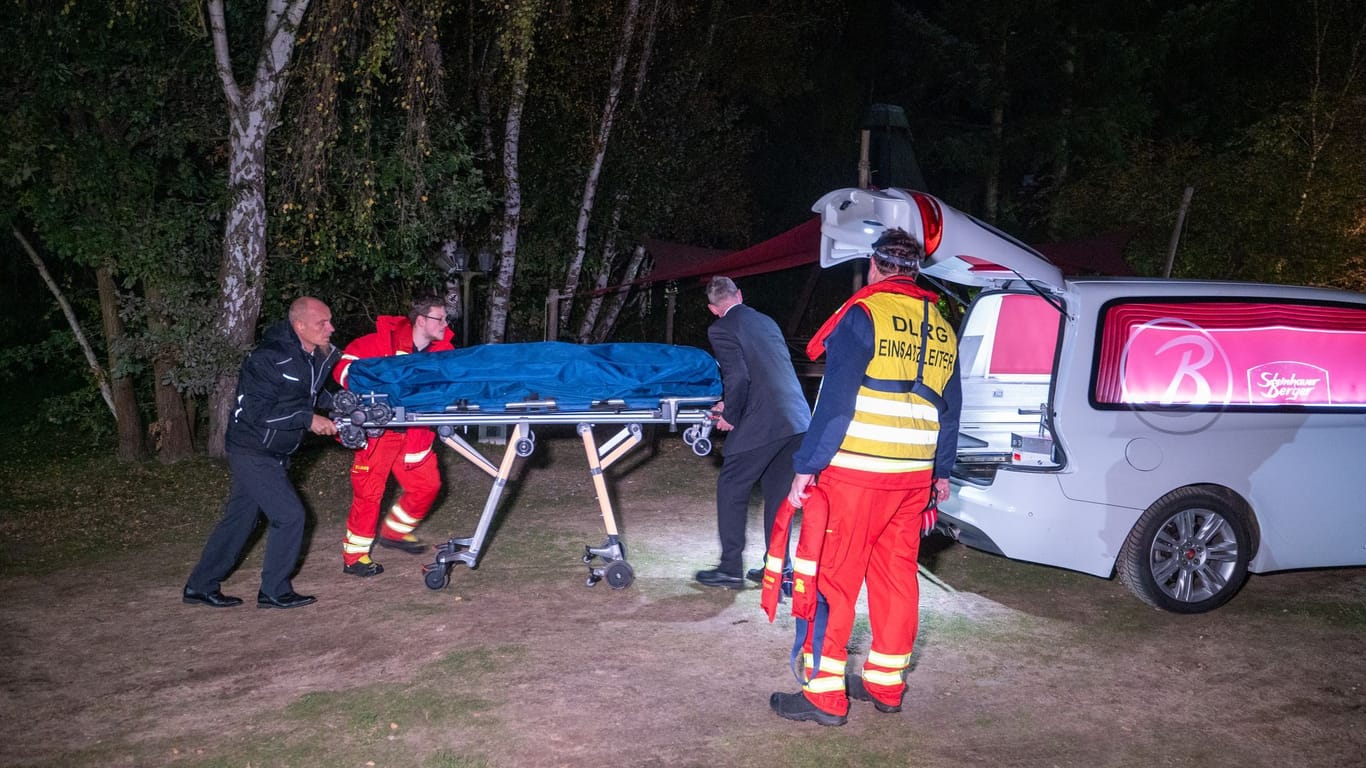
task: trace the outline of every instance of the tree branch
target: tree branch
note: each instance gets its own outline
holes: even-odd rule
[[[79,346],[82,350],[97,381],[102,395],[116,421],[117,416],[107,375],[82,331],[72,308],[51,276],[37,252],[17,228],[12,228],[12,234],[29,256],[63,312]]]
[[[232,71],[222,0],[210,0],[208,5],[213,44],[215,53],[216,69],[223,86],[224,94],[229,104],[230,112],[237,113],[241,108],[241,93]]]

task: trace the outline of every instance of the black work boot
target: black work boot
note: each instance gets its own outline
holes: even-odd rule
[[[895,705],[887,704],[875,698],[868,692],[860,675],[856,674],[850,675],[846,673],[845,683],[846,693],[850,699],[874,703],[873,704],[877,710],[884,713],[895,713],[903,711],[900,703]]]
[[[789,720],[802,721],[812,721],[824,726],[841,726],[847,722],[847,716],[829,713],[820,709],[800,692],[790,693],[774,692],[770,698],[770,706],[779,716]]]

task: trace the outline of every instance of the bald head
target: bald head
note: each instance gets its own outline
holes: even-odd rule
[[[311,354],[319,348],[328,348],[330,341],[330,337],[334,330],[330,310],[326,304],[316,298],[305,296],[297,299],[291,304],[288,315],[289,322],[302,343],[303,349]]]

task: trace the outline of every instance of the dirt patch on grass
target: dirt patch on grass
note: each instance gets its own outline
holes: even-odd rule
[[[364,580],[342,575],[339,548],[347,497],[345,451],[329,447],[301,456],[295,471],[317,519],[296,588],[319,596],[319,604],[290,612],[253,608],[262,548],[259,542],[224,590],[249,599],[246,607],[214,610],[180,604],[179,591],[213,519],[197,519],[179,542],[150,544],[123,554],[0,579],[4,766],[476,766],[687,765],[1148,766],[1340,766],[1358,763],[1366,747],[1366,575],[1358,568],[1255,577],[1227,607],[1203,616],[1177,616],[1149,610],[1113,581],[1003,560],[939,540],[926,544],[921,628],[904,714],[887,716],[856,702],[848,725],[834,730],[780,720],[766,709],[770,691],[797,689],[787,667],[792,621],[765,622],[756,591],[709,590],[690,582],[692,571],[712,565],[717,554],[713,501],[716,463],[695,457],[673,436],[623,461],[607,473],[636,582],[624,590],[584,586],[583,544],[600,545],[605,534],[579,441],[550,433],[517,474],[478,569],[457,568],[447,589],[430,591],[422,583],[422,557],[380,550],[385,574]],[[488,478],[446,451],[447,491],[422,533],[429,541],[471,534],[489,488]],[[867,651],[867,622],[860,619],[851,646],[855,662]],[[117,520],[121,507],[88,510]]]

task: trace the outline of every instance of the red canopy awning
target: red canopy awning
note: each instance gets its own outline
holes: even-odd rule
[[[817,262],[819,258],[820,217],[813,217],[799,226],[745,249],[731,252],[700,248],[662,241],[648,241],[646,245],[655,262],[654,270],[644,279],[651,281],[666,281],[694,277],[709,277],[715,275],[724,275],[734,278],[771,272]]]
[[[735,278],[766,273],[819,262],[820,217],[813,217],[796,227],[748,248],[730,252],[656,240],[646,241],[646,247],[654,259],[654,270],[635,282],[658,282],[719,275]],[[1034,246],[1067,275],[1096,275],[1119,276],[1136,274],[1123,259],[1122,250],[1130,238],[1128,233],[1116,232],[1092,238]]]

